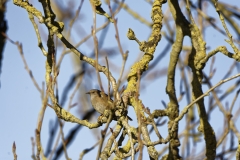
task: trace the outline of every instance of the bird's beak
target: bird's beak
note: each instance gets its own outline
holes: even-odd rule
[[[90,92],[85,93],[88,94],[90,94]]]

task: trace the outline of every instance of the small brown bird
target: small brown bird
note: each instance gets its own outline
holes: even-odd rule
[[[104,114],[104,112],[106,109],[111,110],[113,111],[114,109],[114,104],[112,99],[108,100],[108,95],[101,91],[96,89],[93,89],[88,92],[85,94],[89,94],[90,96],[92,105],[95,110],[101,114]],[[129,120],[133,120],[128,116],[127,116]]]
[[[96,89],[93,89],[88,92],[85,94],[89,94],[91,99],[92,106],[93,106],[95,110],[101,114],[103,114],[106,109],[112,110],[114,106],[113,104],[113,100],[112,99],[108,100],[108,95],[101,91]]]

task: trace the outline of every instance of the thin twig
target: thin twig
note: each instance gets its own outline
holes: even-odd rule
[[[29,18],[32,23],[37,36],[38,42],[38,46],[41,50],[44,56],[47,56],[48,53],[47,52],[43,46],[40,34],[39,35],[39,30],[37,24],[35,23],[33,14],[32,14],[29,12],[28,11]]]
[[[13,157],[14,155],[14,160],[17,160],[16,147],[15,141],[14,143],[13,141],[12,149]]]
[[[75,13],[75,15],[71,21],[69,23],[69,29],[67,35],[67,37],[70,37],[71,31],[73,27],[74,22],[75,22],[79,15],[83,4],[84,0],[81,0],[80,4],[78,8]]]
[[[108,58],[106,56],[105,58],[108,71],[108,75],[106,76],[108,76],[107,80],[108,78],[108,101],[110,101],[110,82],[109,77],[110,79],[109,74],[109,67]]]
[[[240,76],[240,74],[238,74],[236,75],[226,79],[222,80],[216,84],[216,85],[211,88],[206,92],[199,97],[193,101],[188,105],[185,107],[184,108],[180,115],[175,119],[175,122],[179,122],[188,111],[191,106],[192,108],[193,104],[194,104],[201,99],[206,96],[209,95],[210,92],[224,83],[225,83]]]
[[[62,123],[60,119],[57,120],[59,120],[60,128],[60,132],[63,146],[63,148],[66,160],[71,160],[68,156],[66,145],[65,139],[64,138],[63,127]]]
[[[42,107],[40,111],[38,116],[38,120],[36,132],[36,137],[37,151],[36,158],[39,160],[40,160],[40,153],[43,153],[43,150],[41,144],[41,140],[40,138],[42,137],[40,137],[42,125],[44,117],[45,112],[47,105],[49,92],[47,91],[45,96],[43,100],[42,101]]]
[[[104,89],[103,88],[101,79],[98,67],[98,40],[96,36],[96,12],[95,8],[92,3],[91,4],[93,11],[93,21],[92,34],[94,41],[94,48],[95,52],[96,62],[94,67],[95,67],[98,80],[98,82],[102,92],[104,92]]]
[[[113,116],[111,112],[109,118],[108,116],[108,121],[107,122],[104,130],[100,132],[102,133],[101,134],[102,138],[101,138],[99,146],[97,155],[96,160],[99,160],[99,158],[101,154],[103,143],[105,139],[107,131],[109,127],[110,123],[112,120],[112,116]]]
[[[230,113],[232,113],[233,108],[238,96],[240,92],[240,89],[238,89],[234,98],[230,107]]]
[[[42,91],[35,79],[32,73],[32,72],[29,68],[26,60],[24,56],[24,53],[22,48],[22,44],[18,42],[15,42],[8,37],[7,35],[2,33],[10,42],[18,47],[19,52],[24,64],[24,67],[27,71],[33,83],[39,92],[42,93]]]
[[[31,137],[32,150],[32,154],[31,158],[34,160],[36,160],[35,151],[35,144],[34,137]]]

